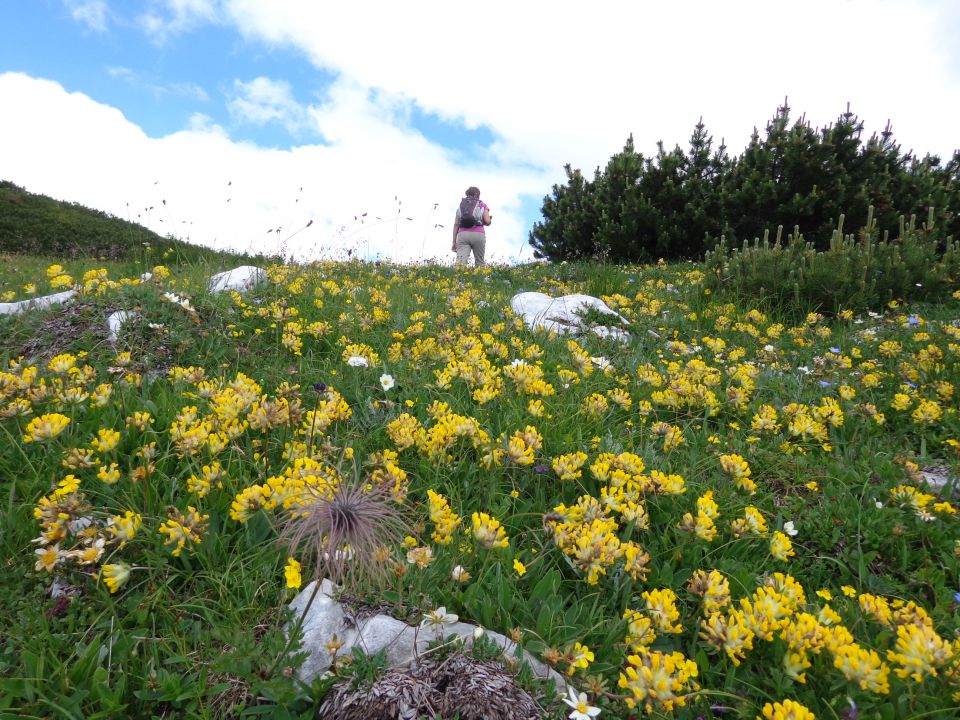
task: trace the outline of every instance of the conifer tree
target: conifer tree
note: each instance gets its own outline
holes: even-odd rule
[[[570,260],[592,256],[595,251],[593,236],[599,220],[594,193],[594,184],[586,180],[579,169],[572,169],[569,163],[564,167],[567,177],[566,185],[553,185],[553,195],[544,197],[542,208],[543,221],[534,224],[529,241],[533,247],[535,257],[549,259],[553,261]]]
[[[553,187],[553,195],[543,198],[543,221],[535,224],[529,238],[537,256],[553,260],[574,259],[601,254],[613,260],[626,262],[701,257],[723,234],[731,242],[754,239],[781,226],[791,229],[798,225],[805,238],[819,248],[826,248],[841,216],[848,230],[862,226],[872,205],[877,228],[897,238],[901,217],[915,215],[924,223],[932,206],[934,224],[944,236],[960,237],[960,150],[944,165],[937,156],[915,157],[912,152],[902,153],[889,127],[862,143],[863,122],[847,108],[834,123],[816,131],[803,116],[791,125],[789,104],[785,101],[767,124],[762,138],[756,127],[742,155],[730,159],[722,142],[716,153],[702,119],[696,124],[686,153],[677,146],[668,152],[661,141],[656,156],[647,159],[637,152],[631,134],[622,151],[612,156],[602,172],[598,167],[591,182],[566,165],[567,184]]]

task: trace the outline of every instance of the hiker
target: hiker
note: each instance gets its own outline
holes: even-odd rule
[[[456,261],[458,265],[466,264],[472,250],[476,267],[482,266],[484,262],[485,244],[485,226],[489,226],[493,220],[488,206],[479,199],[481,193],[477,187],[471,186],[467,190],[457,210],[453,230],[453,241],[451,250],[457,253]]]

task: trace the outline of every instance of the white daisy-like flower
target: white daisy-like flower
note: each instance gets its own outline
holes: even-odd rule
[[[568,697],[563,698],[563,702],[573,709],[567,717],[571,720],[590,720],[600,714],[600,708],[589,705],[586,693],[578,693],[572,686],[568,688]]]
[[[352,367],[368,367],[369,363],[367,359],[361,356],[355,356],[348,357],[347,364]]]
[[[384,374],[380,376],[380,384],[384,391],[388,391],[395,386],[395,381],[392,375],[388,374]]]
[[[445,606],[441,606],[428,613],[425,613],[421,622],[421,627],[441,627],[445,625],[456,623],[459,619],[458,615],[451,613],[447,613]]]
[[[788,521],[784,523],[783,529],[786,534],[792,537],[797,535],[798,531],[796,530],[795,525],[793,521]]]
[[[592,363],[600,369],[605,371],[610,367],[612,370],[612,365],[609,360],[604,357],[600,356],[598,357],[591,357],[590,359]]]

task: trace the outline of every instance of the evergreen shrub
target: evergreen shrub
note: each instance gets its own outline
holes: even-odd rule
[[[732,297],[747,297],[790,315],[815,311],[834,315],[842,310],[862,311],[879,309],[892,301],[939,301],[947,298],[960,273],[960,245],[949,236],[944,237],[935,226],[935,211],[930,209],[927,221],[918,227],[915,215],[908,221],[901,217],[899,236],[891,240],[886,232],[880,238],[871,206],[866,226],[856,234],[844,234],[842,215],[826,250],[817,250],[813,243],[806,241],[796,227],[783,243],[781,225],[772,244],[768,235],[732,249],[723,237],[715,249],[705,255],[706,289]]]

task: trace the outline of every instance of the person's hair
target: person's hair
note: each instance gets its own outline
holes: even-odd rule
[[[465,195],[470,196],[475,196],[479,197],[480,193],[479,189],[475,186],[471,186],[465,191]]]

